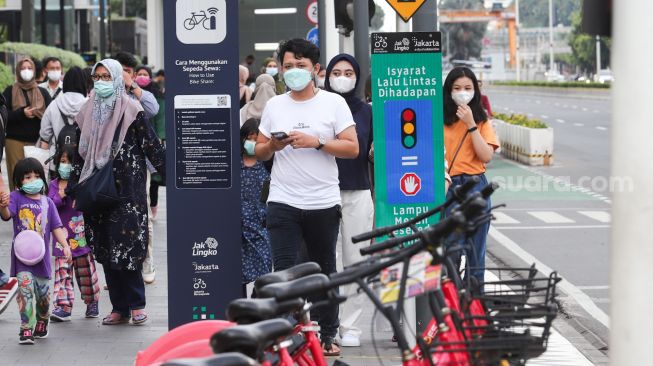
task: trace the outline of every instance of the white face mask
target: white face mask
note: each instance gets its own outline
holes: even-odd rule
[[[61,78],[62,74],[61,70],[51,70],[53,71],[48,71],[48,79],[54,81],[59,81]]]
[[[473,98],[474,96],[474,91],[459,91],[457,92],[452,92],[451,96],[455,103],[460,106],[468,104]]]
[[[266,74],[273,76],[276,76],[278,73],[278,68],[276,67],[270,67],[266,68]]]
[[[340,76],[338,77],[330,77],[330,85],[333,90],[339,93],[347,93],[354,89],[356,82],[356,78],[352,79],[345,76]]]
[[[322,90],[325,86],[325,78],[319,78],[318,76],[317,81],[317,87],[322,88]]]
[[[20,71],[20,75],[23,80],[27,82],[28,81],[32,80],[34,74],[33,70],[27,69],[25,69]]]

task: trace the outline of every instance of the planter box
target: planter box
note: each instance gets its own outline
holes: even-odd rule
[[[510,124],[501,120],[493,119],[493,123],[501,145],[501,153],[508,158],[528,165],[539,166],[543,165],[546,166],[553,164],[553,147],[554,139],[553,128],[549,127],[544,129],[536,129]]]

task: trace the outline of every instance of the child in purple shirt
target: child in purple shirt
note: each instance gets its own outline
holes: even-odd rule
[[[100,291],[94,258],[85,236],[83,214],[73,208],[73,199],[65,195],[65,191],[72,168],[71,160],[75,153],[71,146],[62,146],[55,156],[56,178],[50,182],[48,195],[56,206],[62,222],[67,231],[69,244],[72,252],[73,261],[70,265],[65,257],[65,253],[57,247],[53,247],[53,255],[55,259],[54,302],[55,307],[50,317],[52,321],[59,322],[70,321],[74,298],[73,269],[82,298],[87,307],[85,314],[86,318],[97,318],[99,314],[98,304]]]
[[[49,310],[49,279],[51,278],[50,249],[51,234],[55,237],[57,244],[63,252],[68,261],[72,261],[70,248],[66,240],[66,233],[62,227],[61,221],[54,204],[51,199],[46,196],[47,189],[43,167],[39,161],[33,158],[26,158],[17,163],[14,170],[14,182],[17,189],[9,194],[3,193],[0,202],[0,217],[6,221],[13,218],[14,238],[21,232],[27,230],[32,230],[43,236],[45,247],[45,254],[40,262],[30,266],[21,262],[16,255],[12,243],[11,258],[11,276],[17,277],[19,288],[17,298],[21,320],[19,339],[19,344],[34,344],[34,338],[45,338],[48,334]]]

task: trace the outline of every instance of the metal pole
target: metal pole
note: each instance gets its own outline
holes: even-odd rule
[[[34,34],[33,32],[35,19],[34,4],[34,0],[21,0],[21,24],[22,22],[21,31],[21,38],[22,42],[28,43],[32,43],[34,39]]]
[[[650,330],[653,326],[653,318],[648,315],[653,296],[651,282],[653,271],[650,261],[653,256],[653,246],[642,243],[651,243],[650,227],[653,220],[653,211],[650,204],[653,199],[653,169],[644,169],[631,157],[650,152],[650,137],[653,132],[653,124],[642,122],[651,120],[647,108],[632,107],[647,105],[650,101],[650,86],[653,82],[653,73],[643,71],[650,69],[650,61],[653,57],[653,47],[648,47],[653,28],[650,15],[653,11],[653,3],[649,0],[613,1],[611,65],[616,79],[612,86],[612,153],[612,177],[632,181],[631,189],[612,189],[612,222],[610,262],[610,365],[639,365],[647,363],[651,358],[651,339]]]
[[[126,18],[126,0],[122,0],[122,7],[121,11],[123,19],[125,16]]]
[[[412,19],[407,22],[404,22],[404,21],[401,17],[397,15],[396,18],[396,32],[410,32],[412,27]]]
[[[601,51],[600,36],[598,35],[596,35],[596,75],[598,75],[601,69]]]
[[[99,0],[100,22],[100,42],[99,47],[100,55],[99,60],[105,59],[106,51],[106,29],[105,18],[106,20],[105,13],[106,13],[105,0]]]
[[[41,0],[41,12],[40,10],[41,16],[41,44],[46,45],[47,45],[47,11],[46,7],[47,5],[47,1],[45,0]]]
[[[426,32],[437,31],[437,4],[436,0],[427,0],[412,17],[413,27],[413,32]]]
[[[320,52],[320,58],[319,63],[324,67],[326,67],[327,59],[327,34],[326,36],[327,28],[326,23],[327,23],[326,0],[318,0],[318,32]]]
[[[515,0],[516,23],[516,27],[515,31],[516,35],[516,76],[517,81],[521,81],[521,70],[520,47],[520,43],[519,34],[520,30],[519,13],[519,0]]]
[[[59,4],[60,36],[60,48],[62,49],[66,49],[66,40],[65,13],[65,0],[60,0]]]
[[[549,53],[550,59],[549,72],[550,74],[554,72],[554,64],[553,43],[553,0],[549,0],[549,28],[550,32],[549,37],[550,44],[549,45]]]
[[[354,49],[355,57],[359,64],[360,68],[360,75],[357,76],[362,82],[358,82],[358,88],[357,93],[360,97],[364,97],[365,81],[368,77],[370,72],[370,58],[369,35],[369,10],[367,1],[354,1]]]

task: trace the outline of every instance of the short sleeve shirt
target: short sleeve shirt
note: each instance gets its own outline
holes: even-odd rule
[[[483,174],[486,170],[486,164],[481,161],[475,153],[471,134],[467,135],[454,162],[453,160],[456,151],[467,131],[466,123],[458,121],[449,126],[444,125],[444,136],[446,156],[446,160],[452,168],[449,174],[455,176],[463,174],[472,175]],[[477,125],[478,130],[485,141],[495,150],[500,146],[495,132],[490,122],[486,121]]]
[[[47,219],[43,221],[44,209],[42,200],[29,198],[18,191],[13,191],[10,195],[9,211],[13,220],[14,234],[14,239],[21,231],[28,230],[33,230],[44,236],[45,244],[45,254],[42,261],[32,266],[26,265],[19,261],[14,254],[13,243],[11,254],[11,276],[16,276],[17,273],[25,271],[29,272],[38,277],[50,279],[52,271],[50,258],[51,254],[51,234],[54,229],[63,227],[55,205],[49,197],[43,197],[47,202],[47,212],[45,212]]]
[[[307,210],[324,209],[340,204],[340,194],[337,163],[334,156],[323,151],[312,148],[294,149],[287,145],[284,149],[275,153],[268,202],[276,202]],[[333,140],[347,128],[355,125],[351,112],[344,98],[334,93],[321,90],[308,101],[295,101],[287,94],[276,96],[269,100],[264,110],[259,128],[261,134],[268,138],[275,132],[285,132],[298,131],[317,137],[321,136],[328,140]]]

